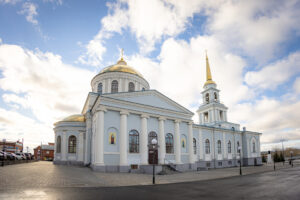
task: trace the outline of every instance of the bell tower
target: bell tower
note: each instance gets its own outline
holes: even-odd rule
[[[199,116],[199,122],[200,124],[211,125],[215,125],[220,124],[223,122],[227,122],[227,109],[228,109],[225,105],[220,102],[220,98],[219,94],[220,90],[217,89],[217,85],[216,84],[212,79],[211,71],[207,54],[206,52],[206,81],[203,87],[205,89],[201,92],[203,100],[203,104],[198,108],[197,112]]]

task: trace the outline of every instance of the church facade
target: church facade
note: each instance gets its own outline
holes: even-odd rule
[[[55,153],[54,164],[82,165],[91,167],[94,171],[111,172],[129,172],[134,169],[146,173],[151,164],[158,164],[158,171],[165,165],[170,165],[180,171],[197,170],[204,168],[217,168],[238,166],[240,161],[244,166],[261,164],[260,149],[260,139],[261,133],[248,131],[244,128],[240,131],[240,125],[227,121],[227,107],[220,102],[219,90],[212,78],[208,59],[206,55],[206,81],[202,92],[203,102],[197,111],[199,118],[199,124],[193,123],[192,118],[194,113],[185,108],[156,90],[151,89],[149,84],[142,75],[124,61],[123,57],[114,65],[105,68],[91,80],[92,91],[88,95],[81,114],[70,116],[54,124],[55,140]],[[155,138],[158,142],[158,149],[151,149],[151,142]]]

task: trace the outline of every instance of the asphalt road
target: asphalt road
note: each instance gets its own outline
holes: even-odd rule
[[[55,188],[21,189],[14,189],[0,190],[0,199],[108,199],[112,200],[117,199],[140,199],[144,200],[167,199],[177,200],[190,199],[288,199],[290,200],[295,199],[300,200],[300,167],[295,167],[278,171],[241,176],[212,180],[182,183],[158,185],[118,187],[75,187]]]

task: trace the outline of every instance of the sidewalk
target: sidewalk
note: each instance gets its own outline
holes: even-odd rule
[[[0,189],[21,189],[28,188],[57,187],[92,187],[115,186],[144,185],[152,184],[152,175],[142,174],[116,173],[105,173],[93,172],[90,168],[58,165],[53,165],[52,162],[40,161],[41,162],[29,163],[0,167]],[[156,183],[160,184],[195,181],[216,179],[234,176],[239,176],[239,167],[234,168],[212,169],[206,171],[188,172],[169,175],[156,175]],[[261,166],[242,167],[243,175],[256,173],[260,173],[274,170],[272,165],[268,166],[265,165]],[[276,170],[291,167],[288,164],[276,163]],[[295,163],[293,167],[299,167],[300,163]]]

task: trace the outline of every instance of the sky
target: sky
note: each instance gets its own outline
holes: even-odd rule
[[[80,113],[88,94],[91,90],[90,81],[104,67],[116,63],[120,56],[120,49],[124,48],[124,57],[128,64],[141,73],[150,84],[151,89],[155,89],[194,112],[202,103],[201,93],[205,80],[205,50],[207,50],[213,78],[221,92],[220,99],[228,108],[228,121],[239,123],[248,130],[261,132],[261,150],[281,148],[280,140],[284,140],[285,147],[300,147],[300,2],[296,0],[255,0],[251,1],[219,0],[212,1],[192,0],[187,1],[175,0],[118,0],[114,1],[44,0],[0,0],[0,139],[13,140],[24,139],[24,147],[29,147],[30,151],[39,144],[54,141],[53,123],[69,115]],[[195,113],[194,122],[198,124],[198,118]]]

